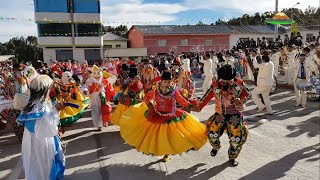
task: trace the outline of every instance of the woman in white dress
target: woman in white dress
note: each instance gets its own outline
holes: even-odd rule
[[[18,122],[26,127],[25,128],[22,143],[22,153],[21,153],[26,180],[58,180],[63,179],[65,167],[65,159],[58,136],[59,115],[58,111],[64,108],[64,105],[58,103],[55,108],[52,105],[49,96],[50,89],[52,89],[53,81],[48,75],[40,75],[33,79],[30,84],[30,98],[28,103],[18,118]]]

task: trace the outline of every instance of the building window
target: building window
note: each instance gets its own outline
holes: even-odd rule
[[[112,45],[105,45],[104,47],[108,49],[111,49],[112,47]]]
[[[73,50],[56,50],[56,60],[61,61],[69,60],[73,60]]]
[[[188,46],[188,39],[181,39],[180,41],[180,45],[183,46]]]
[[[121,45],[116,45],[116,48],[121,48]]]
[[[46,24],[38,24],[38,31],[39,37],[44,36],[72,36],[71,24],[61,23],[50,23]]]
[[[167,46],[167,40],[166,39],[162,39],[158,41],[158,45],[161,46]]]
[[[213,44],[213,40],[211,39],[206,39],[205,41],[205,45],[208,46],[212,46]]]
[[[100,51],[100,49],[85,49],[84,51],[85,55],[85,59],[88,60],[92,61],[101,60]]]
[[[100,13],[100,0],[73,0],[74,13]]]
[[[75,24],[75,36],[79,37],[88,36],[101,36],[101,29],[102,29],[100,24]]]
[[[69,0],[34,0],[35,12],[58,12],[65,13],[70,12],[70,8],[68,8],[69,6],[68,7]]]

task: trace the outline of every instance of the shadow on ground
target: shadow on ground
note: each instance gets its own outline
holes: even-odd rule
[[[142,166],[141,165],[125,164],[117,164],[109,165],[105,167],[90,169],[85,169],[77,171],[72,174],[65,177],[65,179],[88,179],[91,177],[95,177],[98,179],[104,179],[121,180],[125,179],[130,180],[137,180],[146,179],[161,180],[165,179],[172,180],[183,180],[187,179],[196,180],[202,180],[206,179],[213,178],[223,171],[228,168],[233,168],[226,162],[216,166],[209,169],[204,168],[205,164],[200,163],[189,168],[184,169],[180,169],[172,173],[168,174],[164,171],[161,171],[153,169],[152,166],[159,163],[164,163],[160,161],[156,161]],[[243,177],[238,177],[242,180],[273,179],[277,179],[285,176],[287,171],[289,171],[298,161],[316,156],[315,158],[311,159],[311,161],[315,161],[319,159],[318,157],[319,153],[319,143],[302,149],[287,155],[282,158],[278,160],[273,161],[267,164],[253,172]],[[102,170],[105,174],[101,174]],[[96,172],[100,172],[100,175],[98,173]]]

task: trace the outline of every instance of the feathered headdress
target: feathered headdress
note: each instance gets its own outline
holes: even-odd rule
[[[27,105],[24,107],[23,112],[23,113],[27,113],[31,111],[36,105],[40,105],[44,103],[47,99],[47,96],[53,84],[53,81],[49,76],[45,75],[39,75],[32,80],[29,87],[30,91],[30,97]]]
[[[102,69],[101,69],[97,66],[95,65],[91,68],[92,74],[94,77],[98,76],[102,77],[103,76]]]
[[[40,91],[46,88],[50,88],[53,84],[53,81],[49,76],[45,75],[40,75],[36,77],[31,81],[29,88],[30,87],[31,90]]]
[[[22,73],[23,75],[28,77],[31,82],[35,77],[39,76],[38,72],[36,71],[34,67],[30,66],[26,66],[23,71]]]

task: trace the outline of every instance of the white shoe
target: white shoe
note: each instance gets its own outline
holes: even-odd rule
[[[265,107],[261,108],[260,110],[260,108],[255,112],[259,113],[265,110]]]
[[[302,105],[303,108],[307,108],[307,105]]]
[[[297,107],[301,106],[301,104],[297,104],[293,107]]]

